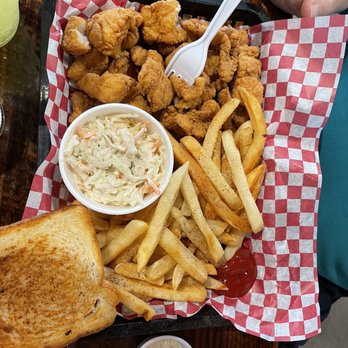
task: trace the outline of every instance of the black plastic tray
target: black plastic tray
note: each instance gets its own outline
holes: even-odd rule
[[[179,317],[175,320],[169,319],[160,319],[147,322],[141,318],[132,320],[128,320],[118,317],[112,326],[97,334],[88,337],[89,340],[93,340],[121,336],[146,335],[155,333],[211,327],[227,326],[231,325],[230,321],[223,319],[212,307],[206,306],[193,316],[188,318]],[[42,5],[41,30],[41,54],[40,77],[40,115],[38,141],[38,164],[41,164],[47,155],[51,146],[49,132],[44,120],[44,113],[48,98],[49,87],[46,70],[46,60],[49,32],[50,27],[54,16],[56,0],[44,0]],[[194,16],[202,16],[208,18],[213,17],[222,1],[223,0],[191,0],[185,1],[181,0],[182,14],[186,14]],[[233,23],[237,21],[241,21],[249,25],[255,25],[269,20],[269,17],[258,7],[252,4],[241,2],[230,18]],[[144,0],[140,3],[149,4],[155,1]]]

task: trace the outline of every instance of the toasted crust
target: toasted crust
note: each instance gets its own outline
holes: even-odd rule
[[[89,211],[81,206],[71,206],[34,218],[0,228],[0,341],[2,347],[62,347],[85,335],[97,332],[112,324],[116,316],[117,293],[111,284],[104,279],[104,269]]]

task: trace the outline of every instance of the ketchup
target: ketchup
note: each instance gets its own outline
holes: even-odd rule
[[[232,298],[244,296],[252,287],[256,279],[257,273],[257,269],[255,260],[252,252],[246,247],[243,246],[238,249],[233,257],[219,268],[217,269],[217,273],[216,278],[226,285],[228,288],[228,290],[221,291],[217,291],[218,294],[224,295]]]

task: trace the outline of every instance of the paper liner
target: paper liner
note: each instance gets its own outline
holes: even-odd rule
[[[258,201],[265,223],[264,231],[252,237],[247,243],[254,253],[258,269],[257,279],[251,291],[242,298],[232,299],[209,292],[209,298],[203,303],[172,302],[155,300],[150,303],[156,311],[156,318],[170,318],[175,319],[177,315],[190,316],[196,313],[206,304],[212,306],[220,315],[229,320],[240,330],[270,340],[284,341],[305,339],[320,333],[316,252],[316,239],[321,176],[318,152],[318,145],[320,133],[329,117],[340,75],[348,32],[348,16],[335,16],[285,20],[265,23],[250,28],[252,45],[261,45],[262,81],[265,86],[264,110],[268,128],[267,141],[263,156],[268,171]],[[124,1],[109,1],[58,0],[50,35],[47,58],[47,71],[50,85],[48,102],[45,114],[45,119],[50,132],[52,145],[50,152],[35,174],[23,217],[29,218],[58,208],[67,204],[68,193],[62,182],[58,165],[58,150],[61,139],[67,126],[69,86],[66,74],[66,68],[71,58],[64,54],[60,44],[66,20],[70,15],[79,15],[88,18],[100,10],[128,4]],[[134,318],[134,314],[121,307],[121,314],[127,318]]]

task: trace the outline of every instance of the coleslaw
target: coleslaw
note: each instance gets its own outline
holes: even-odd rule
[[[120,114],[98,117],[81,127],[77,127],[64,152],[64,159],[71,172],[78,187],[87,197],[99,203],[118,206],[133,206],[143,203],[146,198],[153,194],[160,194],[159,188],[165,176],[164,165],[164,147],[159,134],[149,132],[147,124],[138,120],[136,114]]]

